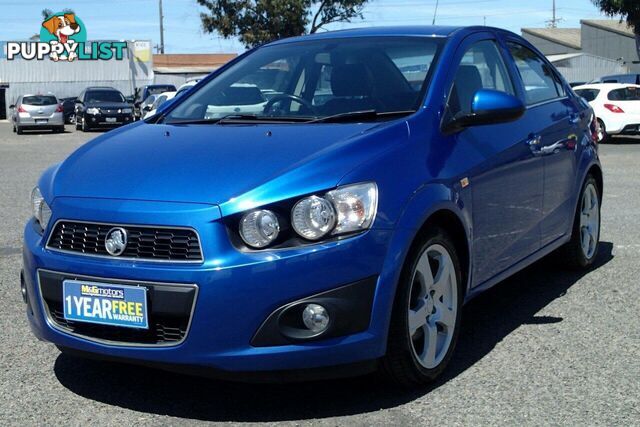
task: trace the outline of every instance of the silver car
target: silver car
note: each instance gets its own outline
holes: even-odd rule
[[[19,97],[14,105],[10,106],[11,111],[10,115],[13,126],[13,131],[22,134],[24,130],[32,130],[49,129],[55,132],[64,132],[64,118],[62,105],[54,95],[48,94],[44,95],[36,94],[34,95],[24,95]]]

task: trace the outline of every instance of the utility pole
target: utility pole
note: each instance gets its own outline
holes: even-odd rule
[[[437,12],[438,8],[439,0],[436,0],[436,3],[433,17],[432,24],[433,25],[435,25],[436,21]]]
[[[556,14],[556,0],[553,0],[552,13],[552,19],[548,21],[547,22],[547,27],[550,28],[557,28],[557,24],[564,19],[562,18],[558,18]]]
[[[163,17],[163,11],[162,0],[159,0],[159,9],[160,29],[160,45],[159,49],[161,54],[165,54],[164,38]]]

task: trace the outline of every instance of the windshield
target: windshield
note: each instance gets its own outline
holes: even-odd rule
[[[103,90],[99,91],[88,91],[85,96],[85,103],[98,103],[103,102],[122,103],[126,102],[123,96],[119,91],[112,91]]]
[[[26,105],[41,106],[53,105],[57,104],[57,100],[55,96],[38,95],[36,96],[24,96],[22,103]]]
[[[444,39],[415,37],[365,37],[359,38],[322,40],[266,46],[249,55],[188,96],[164,118],[164,122],[214,120],[233,115],[298,120],[302,118],[314,119],[366,111],[385,113],[415,111],[421,103],[437,53]],[[353,119],[362,121],[362,115]]]

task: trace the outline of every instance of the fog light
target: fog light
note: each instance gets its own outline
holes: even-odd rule
[[[316,333],[320,333],[327,329],[330,320],[329,315],[327,311],[323,306],[316,304],[308,304],[303,311],[302,315],[304,324],[308,329]]]

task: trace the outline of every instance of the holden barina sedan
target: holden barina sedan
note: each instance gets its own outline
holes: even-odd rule
[[[603,181],[596,143],[596,123],[590,107],[535,48],[516,34],[494,28],[404,27],[349,30],[276,41],[246,53],[208,77],[152,117],[100,136],[44,172],[32,194],[33,217],[25,227],[22,290],[32,330],[38,338],[53,343],[64,352],[243,380],[312,378],[361,374],[378,368],[403,385],[421,385],[439,376],[451,358],[460,332],[462,306],[477,295],[552,252],[569,267],[588,268],[597,258]],[[247,101],[237,85],[253,85],[269,95],[260,112],[237,113]],[[224,107],[226,114],[207,117],[208,111]]]

